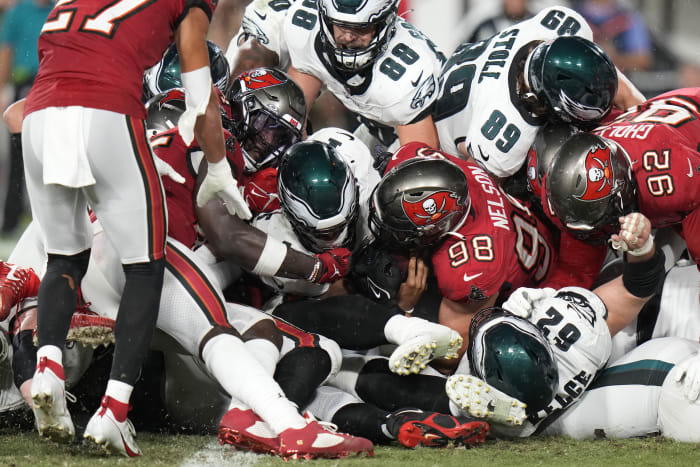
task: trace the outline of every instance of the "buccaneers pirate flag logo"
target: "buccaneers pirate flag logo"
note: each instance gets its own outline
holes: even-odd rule
[[[281,81],[266,71],[262,70],[256,70],[251,72],[243,74],[240,78],[243,82],[243,89],[248,89],[255,90],[267,87],[269,86],[281,84]]]
[[[577,198],[584,201],[593,201],[605,198],[610,195],[613,187],[614,179],[614,173],[611,161],[611,152],[609,147],[597,147],[588,153],[585,160],[586,176],[586,188],[583,194]]]
[[[417,226],[422,227],[437,223],[455,212],[457,205],[457,195],[449,191],[434,192],[419,200],[413,202],[409,201],[404,197],[402,200],[402,208],[409,219]]]

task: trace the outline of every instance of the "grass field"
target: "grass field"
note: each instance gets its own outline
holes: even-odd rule
[[[545,438],[510,441],[490,441],[477,449],[434,449],[422,448],[411,450],[395,447],[377,447],[373,458],[350,458],[338,460],[292,461],[285,463],[282,459],[235,451],[227,447],[221,447],[212,436],[180,436],[139,433],[138,442],[145,455],[137,459],[106,457],[77,446],[61,446],[42,441],[34,432],[13,434],[8,431],[0,431],[0,466],[72,466],[83,467],[119,465],[148,466],[251,466],[262,467],[312,463],[319,466],[387,466],[457,467],[493,465],[498,466],[636,466],[692,466],[700,464],[700,445],[678,443],[658,438],[623,440],[600,440],[584,442],[561,438]]]

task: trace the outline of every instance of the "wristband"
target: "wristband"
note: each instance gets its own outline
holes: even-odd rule
[[[410,308],[412,309],[406,310],[405,309],[404,314],[408,315],[412,315],[414,311],[414,308]]]
[[[661,249],[657,249],[653,257],[646,261],[642,262],[629,262],[625,261],[622,277],[624,286],[628,292],[637,297],[642,298],[648,297],[658,292],[662,284],[665,277],[665,256]]]
[[[253,274],[267,276],[274,276],[279,270],[287,254],[287,248],[285,244],[273,238],[268,235],[265,244],[256,264],[252,271]]]
[[[185,144],[189,146],[194,138],[194,128],[197,117],[205,114],[210,98],[212,87],[211,71],[208,65],[195,70],[181,73],[181,79],[185,92],[186,110],[180,117],[178,124],[178,130]]]
[[[322,263],[320,259],[316,256],[315,259],[314,267],[311,273],[307,279],[310,282],[315,282],[318,278],[321,268]]]

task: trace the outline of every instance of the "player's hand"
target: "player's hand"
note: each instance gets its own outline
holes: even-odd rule
[[[174,169],[171,165],[154,154],[154,162],[156,169],[160,177],[166,176],[168,177],[177,183],[182,184],[185,182],[185,178]]]
[[[255,173],[248,182],[244,185],[244,198],[251,211],[257,214],[264,212],[270,212],[280,208],[279,197],[277,193],[277,168],[269,167]]]
[[[238,189],[237,183],[233,176],[229,164],[225,158],[215,163],[208,162],[208,167],[206,176],[201,185],[197,194],[197,202],[198,206],[203,207],[214,195],[218,196],[222,199],[227,210],[231,215],[235,215],[245,220],[251,219],[252,215],[250,210]]]
[[[320,270],[315,279],[314,282],[319,283],[329,283],[334,282],[344,277],[348,271],[351,254],[350,250],[343,248],[336,248],[316,255],[317,260],[320,261]]]
[[[506,301],[502,304],[502,308],[517,316],[524,318],[528,318],[537,304],[541,301],[554,295],[556,291],[552,288],[540,288],[542,289],[521,287],[515,290]]]
[[[686,398],[692,402],[696,401],[700,395],[700,353],[681,361],[673,370],[676,371],[675,378],[675,382],[683,384],[683,391]]]
[[[619,218],[621,226],[620,233],[611,235],[610,240],[613,248],[617,250],[621,250],[633,256],[642,256],[649,253],[652,250],[654,237],[651,233],[651,223],[642,213],[634,212]]]
[[[423,260],[415,256],[411,256],[408,265],[408,274],[406,280],[400,286],[397,300],[399,308],[405,311],[412,310],[418,302],[426,289],[427,280],[429,269]]]

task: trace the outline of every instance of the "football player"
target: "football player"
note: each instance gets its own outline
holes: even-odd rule
[[[693,180],[700,175],[700,157],[697,148],[698,117],[700,113],[700,88],[687,88],[661,94],[624,113],[613,121],[596,129],[593,133],[576,134],[567,139],[554,157],[547,170],[545,184],[547,209],[558,218],[566,229],[584,239],[604,236],[619,224],[618,217],[633,211],[639,211],[649,219],[654,228],[674,226],[685,240],[690,257],[697,265],[700,260],[700,185]]]
[[[437,93],[438,77],[445,57],[422,32],[398,16],[398,0],[371,0],[360,2],[345,0],[304,0],[293,3],[285,16],[283,38],[289,52],[291,63],[288,73],[304,90],[307,108],[311,108],[322,87],[327,88],[350,111],[356,113],[364,124],[356,132],[372,149],[374,140],[387,148],[398,138],[400,142],[421,141],[437,147],[437,135],[430,112]]]
[[[209,162],[208,176],[199,192],[200,205],[215,196],[224,198],[231,213],[250,217],[225,158],[225,148],[217,99],[213,99],[206,36],[216,1],[205,1],[192,5],[182,1],[118,3],[109,8],[85,0],[57,3],[42,28],[38,44],[40,63],[38,73],[25,102],[22,138],[26,179],[33,215],[43,231],[49,256],[47,270],[39,290],[38,363],[31,389],[39,434],[64,443],[72,442],[75,430],[66,407],[61,351],[77,300],[77,290],[89,264],[92,232],[87,212],[87,203],[98,214],[124,265],[126,284],[116,325],[117,342],[110,376],[102,403],[86,427],[84,438],[132,457],[140,454],[127,416],[129,400],[155,326],[165,266],[166,214],[163,192],[143,124],[146,113],[140,96],[143,71],[157,61],[166,47],[175,39],[182,63],[183,84],[187,91],[187,108],[178,127],[188,143],[196,134]]]
[[[599,121],[614,105],[623,110],[645,99],[614,65],[604,51],[592,42],[592,32],[584,18],[569,8],[557,6],[544,9],[532,18],[516,24],[484,41],[461,44],[446,63],[440,78],[440,89],[433,114],[441,149],[452,155],[473,159],[496,178],[510,177],[521,167],[538,130],[549,117],[577,124]]]

